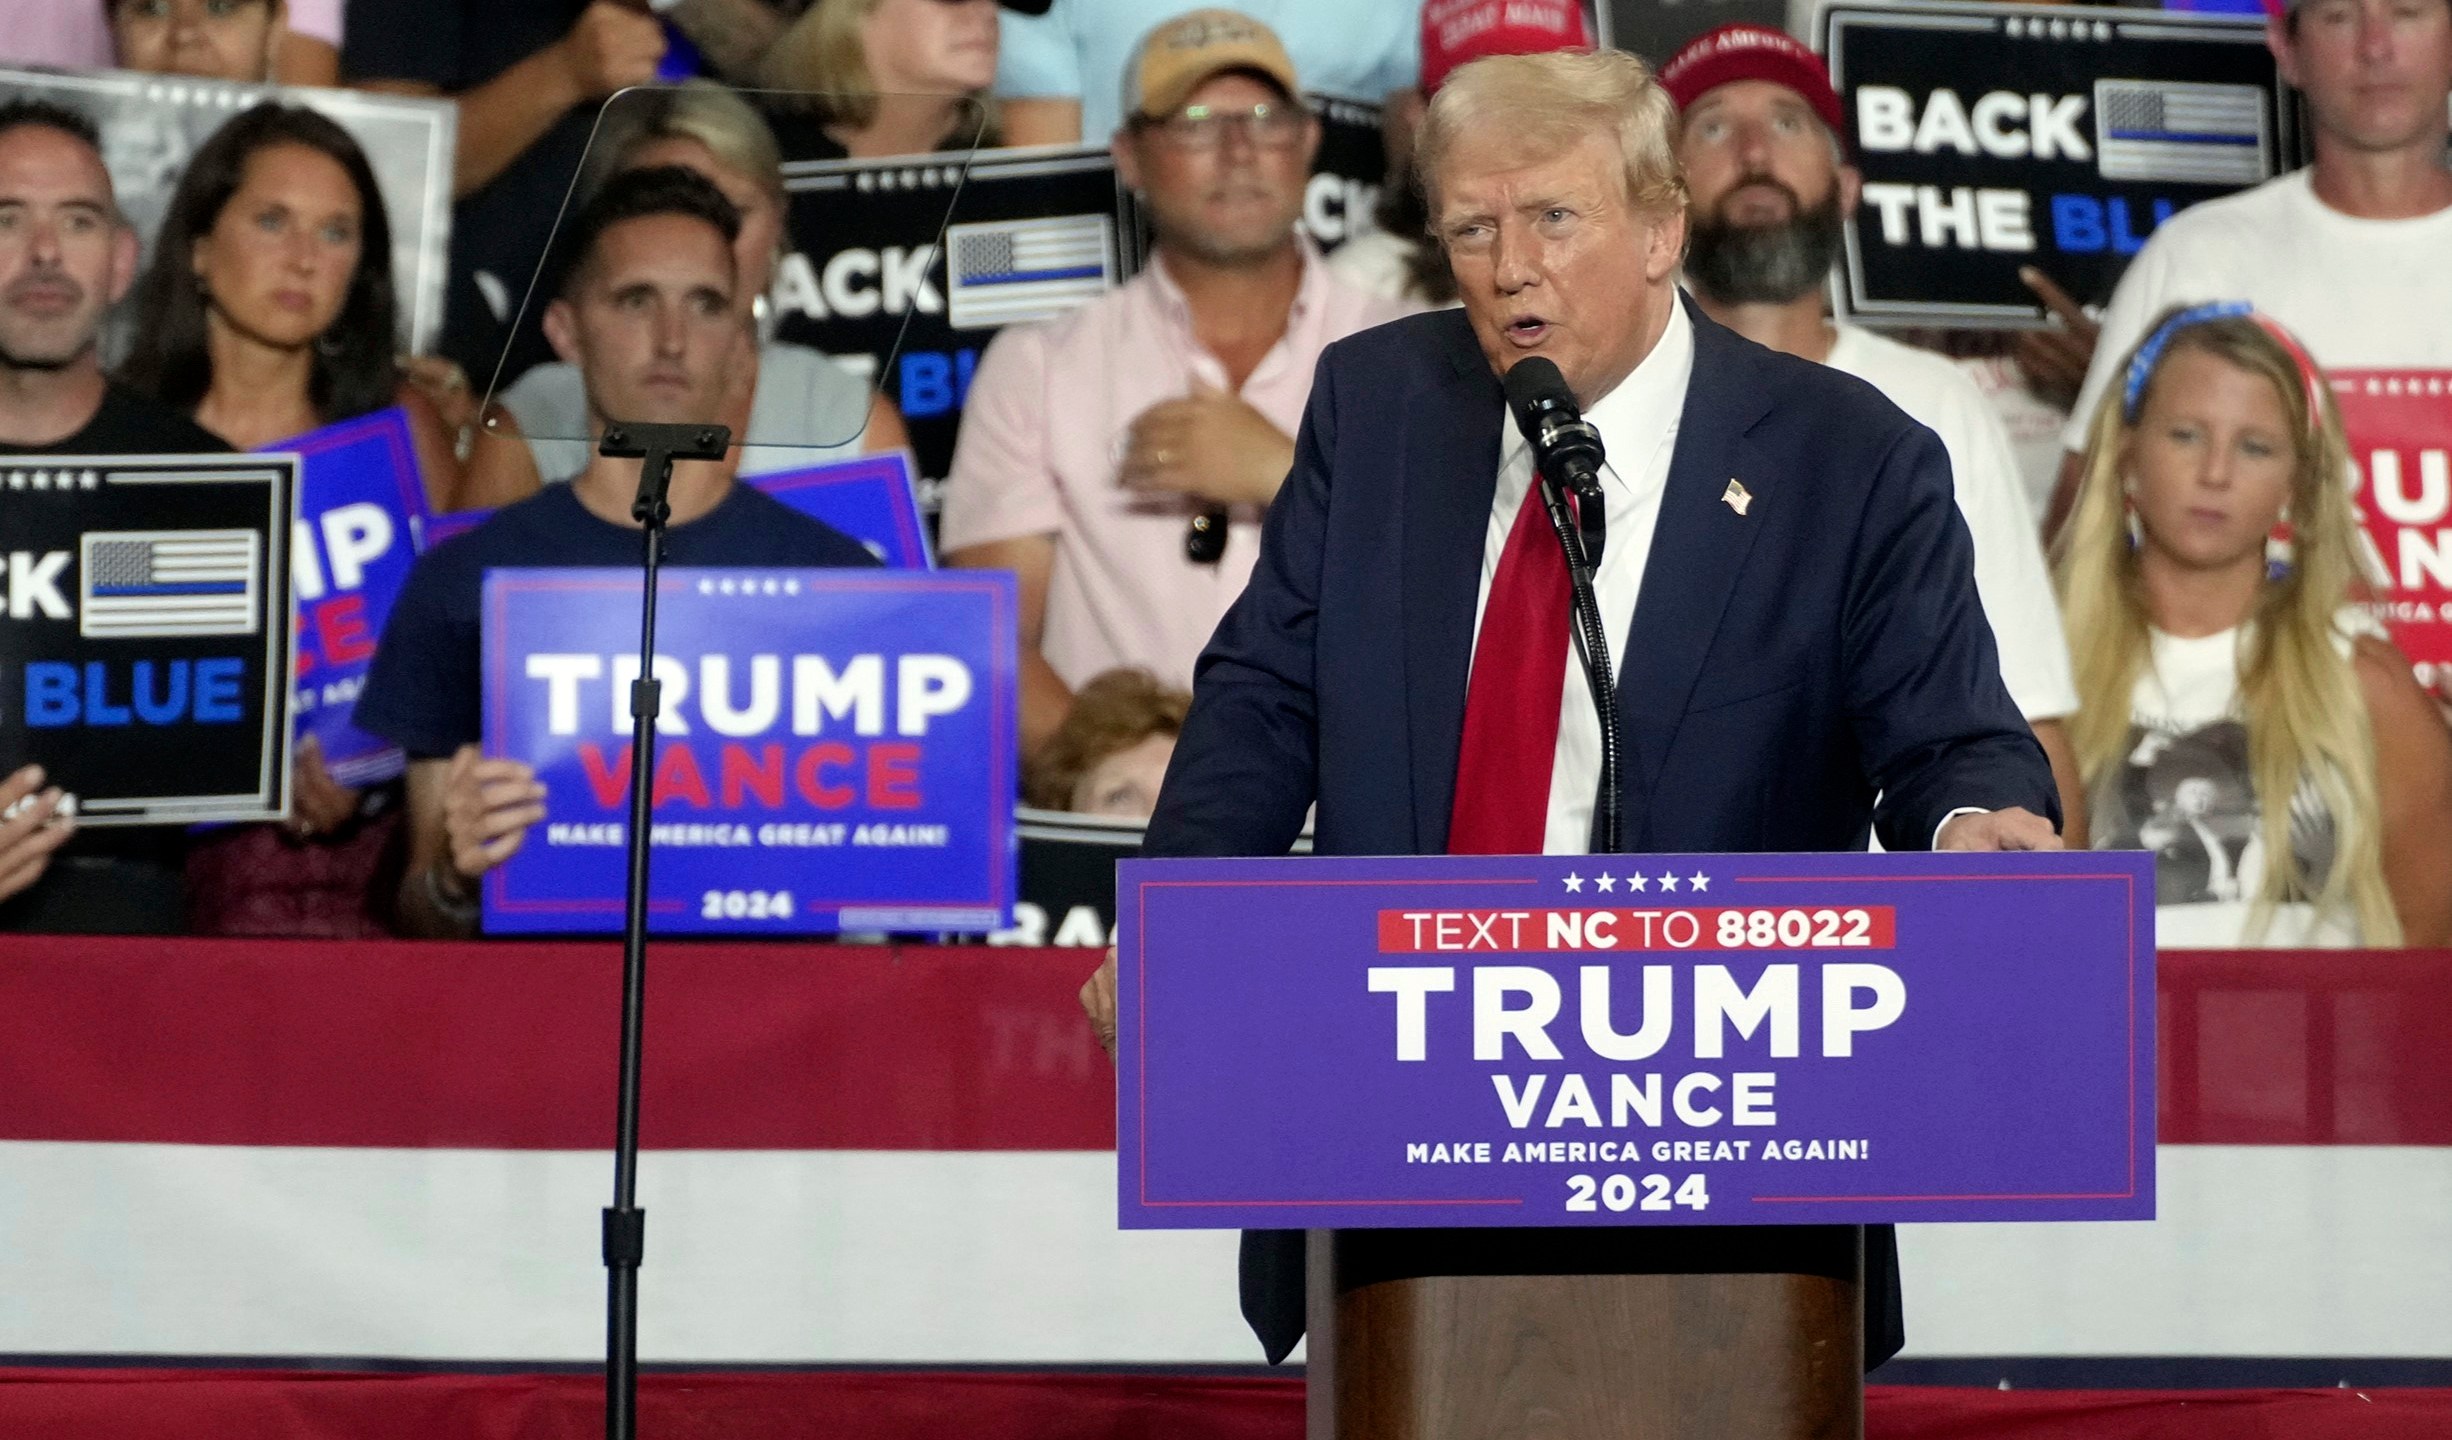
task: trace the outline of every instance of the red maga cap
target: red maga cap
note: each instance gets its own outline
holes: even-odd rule
[[[1821,58],[1783,31],[1754,24],[1729,24],[1703,34],[1679,50],[1658,72],[1658,78],[1682,113],[1712,89],[1736,81],[1761,79],[1795,91],[1825,122],[1835,135],[1845,136],[1842,108]]]
[[[1591,46],[1579,0],[1427,0],[1421,12],[1421,90],[1426,97],[1433,94],[1456,67],[1489,56],[1532,54]]]

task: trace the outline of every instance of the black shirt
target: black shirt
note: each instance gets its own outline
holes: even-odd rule
[[[826,129],[831,120],[824,111],[810,105],[782,100],[772,100],[762,106],[763,117],[776,137],[780,153],[786,162],[825,161],[848,158],[847,148]]]
[[[0,932],[177,934],[185,927],[184,832],[172,826],[83,829],[56,853],[42,881],[0,906]],[[112,383],[92,417],[76,432],[50,444],[34,445],[0,439],[0,453],[39,455],[227,454],[232,447],[175,410]]]
[[[476,377],[491,375],[512,333],[492,303],[499,298],[505,315],[515,314],[542,262],[566,193],[584,157],[597,104],[576,106],[483,188],[456,203],[445,330],[440,349]],[[427,83],[454,97],[484,84],[521,61],[561,40],[586,9],[589,0],[350,0],[341,69],[349,81],[391,80]],[[519,333],[505,383],[539,360],[551,359],[533,316]]]
[[[113,383],[107,386],[102,402],[84,426],[67,437],[48,444],[26,444],[0,437],[0,453],[39,455],[98,455],[227,454],[233,448],[185,415]]]
[[[566,482],[503,509],[476,529],[444,543],[418,560],[388,618],[353,718],[358,727],[395,742],[414,758],[441,758],[482,738],[480,691],[480,615],[483,574],[492,567],[637,567],[641,561],[641,531],[601,519],[586,509]],[[735,483],[721,502],[703,517],[667,529],[664,559],[670,565],[874,568],[879,562],[860,543],[750,487]]]
[[[849,159],[846,145],[827,130],[833,117],[807,97],[775,93],[759,97],[763,116],[777,140],[785,163]],[[992,128],[983,130],[974,118],[958,113],[950,130],[936,142],[936,153],[995,148],[1003,143]]]

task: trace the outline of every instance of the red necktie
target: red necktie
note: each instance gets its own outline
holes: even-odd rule
[[[1505,543],[1484,610],[1472,665],[1447,849],[1451,854],[1539,854],[1543,850],[1569,640],[1570,583],[1565,561],[1534,478]]]

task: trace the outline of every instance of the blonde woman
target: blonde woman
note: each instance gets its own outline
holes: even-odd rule
[[[2093,803],[2092,845],[2156,852],[2159,943],[2165,947],[2441,945],[2452,940],[2452,736],[2398,650],[2350,605],[2356,541],[2341,423],[2321,375],[2294,337],[2242,302],[2171,311],[2147,336],[2095,416],[2077,510],[2063,538],[2057,573],[2081,701],[2072,736]]]
[[[998,68],[999,21],[996,0],[816,0],[771,51],[760,80],[775,91],[805,92],[797,98],[765,95],[787,158],[801,160],[902,155],[992,145],[986,97]]]

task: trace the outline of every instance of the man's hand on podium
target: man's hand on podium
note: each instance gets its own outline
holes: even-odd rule
[[[1080,989],[1079,1000],[1103,1048],[1112,1060],[1115,1054],[1117,1026],[1116,975],[1118,953],[1110,946],[1102,962]]]
[[[1977,811],[1954,816],[1943,824],[1934,842],[1935,851],[2001,851],[2062,850],[2065,846],[2049,819],[2016,807],[1997,811]]]

